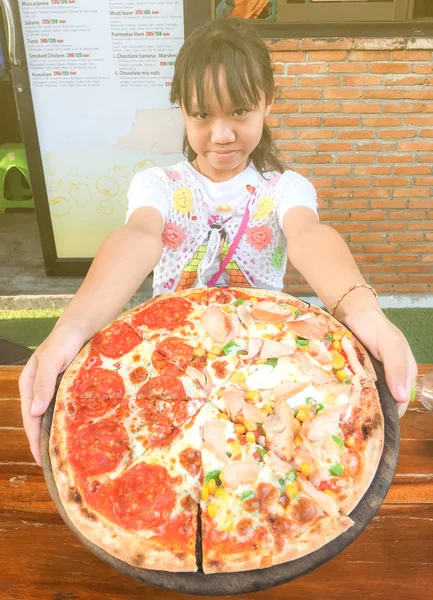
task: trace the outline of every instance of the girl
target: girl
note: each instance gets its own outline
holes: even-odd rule
[[[184,149],[187,159],[168,169],[152,168],[136,175],[131,185],[125,226],[111,233],[102,244],[82,285],[48,337],[37,349],[21,373],[20,387],[23,422],[33,455],[40,466],[39,440],[41,419],[53,395],[57,375],[65,369],[90,337],[117,316],[150,272],[154,269],[154,295],[194,285],[240,285],[282,290],[287,255],[292,264],[300,271],[328,309],[354,333],[373,355],[383,361],[388,384],[402,416],[406,410],[411,386],[416,376],[416,364],[406,340],[400,331],[389,322],[380,309],[374,290],[366,284],[342,238],[330,227],[318,221],[315,189],[305,178],[286,168],[273,152],[270,132],[265,122],[273,102],[274,84],[270,59],[264,43],[245,21],[228,19],[214,21],[194,31],[182,47],[176,61],[171,100],[180,106],[185,120]]]

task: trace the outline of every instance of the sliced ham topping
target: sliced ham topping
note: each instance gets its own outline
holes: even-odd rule
[[[342,348],[346,354],[350,365],[355,374],[358,374],[365,377],[366,373],[358,358],[356,351],[351,340],[344,335],[341,341]]]
[[[226,337],[225,342],[228,342],[240,338],[246,338],[247,334],[240,321],[237,315],[232,313],[226,316],[226,321],[229,327],[229,330]]]
[[[203,446],[214,453],[222,462],[227,463],[229,460],[225,452],[226,442],[226,436],[225,429],[227,425],[223,419],[214,418],[207,421],[203,428]]]
[[[271,415],[264,420],[263,427],[265,431],[267,440],[270,444],[270,449],[274,451],[278,456],[284,460],[290,461],[292,458],[294,442],[294,419],[292,410],[285,401],[280,401],[275,408],[275,414]]]
[[[286,328],[299,336],[308,339],[315,339],[320,340],[324,339],[329,330],[329,323],[324,319],[320,317],[312,317],[307,319],[293,321],[286,323]]]
[[[292,463],[283,460],[272,450],[270,450],[265,454],[264,459],[265,462],[276,474],[284,476],[291,470],[295,467]]]
[[[292,359],[304,375],[309,377],[313,384],[323,384],[327,383],[332,382],[332,376],[324,370],[317,366],[312,363],[303,352],[297,351],[292,355]]]
[[[227,391],[223,396],[227,412],[233,420],[240,411],[246,421],[261,422],[266,418],[265,413],[255,406],[246,402],[242,393],[238,391]]]
[[[242,408],[245,402],[243,393],[236,391],[226,391],[223,397],[225,404],[227,413],[233,420]]]
[[[251,311],[248,305],[248,303],[244,302],[238,308],[237,313],[240,320],[244,325],[248,327],[254,323],[254,321],[251,315]]]
[[[309,354],[319,362],[323,364],[328,364],[332,361],[332,357],[325,344],[323,341],[313,339],[309,341],[308,350]]]
[[[275,302],[261,301],[254,305],[251,312],[251,316],[255,319],[267,323],[276,323],[285,320],[289,317],[293,318],[293,312],[289,309],[285,310],[281,310]]]
[[[209,387],[205,374],[194,367],[190,366],[186,366],[186,372],[189,377],[204,390],[208,393]]]
[[[259,353],[264,343],[264,339],[260,338],[249,338],[248,354],[246,355],[241,355],[240,358],[245,361],[246,360],[250,360],[256,357]]]
[[[299,486],[303,492],[311,498],[316,504],[322,508],[324,512],[333,517],[340,517],[337,505],[335,501],[332,497],[325,493],[317,490],[311,483],[302,477],[298,477],[297,481]]]
[[[354,375],[351,379],[352,385],[351,383],[350,389],[351,387],[350,394],[350,402],[353,406],[357,406],[359,403],[360,398],[362,390],[360,379],[360,375]]]
[[[221,472],[220,476],[225,486],[235,490],[239,485],[250,484],[255,482],[259,474],[259,464],[248,459],[243,461],[234,461],[226,465]]]
[[[242,413],[246,421],[250,421],[258,423],[262,423],[266,418],[266,414],[256,406],[245,401],[242,408]]]
[[[311,380],[306,382],[284,382],[278,385],[274,389],[274,396],[277,401],[290,398],[303,390],[311,384]]]
[[[202,316],[202,321],[205,328],[209,335],[217,342],[224,343],[226,339],[229,329],[225,314],[216,305],[208,306]]]
[[[262,348],[260,352],[260,357],[266,359],[292,355],[295,350],[294,348],[287,345],[283,343],[269,339],[265,339]]]
[[[342,404],[331,406],[324,409],[315,417],[304,424],[303,429],[309,440],[313,442],[316,442],[324,439],[327,431],[334,429],[338,424],[341,417],[347,410],[351,403]]]

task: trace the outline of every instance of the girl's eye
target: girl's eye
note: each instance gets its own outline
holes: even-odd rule
[[[194,115],[195,118],[199,120],[205,120],[208,116],[208,114],[206,113],[198,113]]]
[[[234,111],[235,116],[245,116],[249,110],[241,108]],[[239,114],[240,113],[242,114]]]

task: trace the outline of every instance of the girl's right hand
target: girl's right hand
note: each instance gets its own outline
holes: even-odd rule
[[[54,395],[57,377],[61,373],[66,369],[78,353],[86,340],[83,331],[73,325],[63,324],[55,327],[51,333],[32,355],[23,370],[19,379],[19,387],[21,399],[21,409],[24,428],[30,445],[30,449],[38,465],[41,466],[40,443],[40,437],[42,417],[49,405]]]

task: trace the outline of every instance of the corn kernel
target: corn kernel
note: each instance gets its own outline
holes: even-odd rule
[[[196,356],[204,356],[205,352],[204,348],[200,347],[194,349],[193,354]]]
[[[289,499],[293,499],[297,494],[298,492],[298,488],[297,484],[293,483],[288,483],[285,487],[285,492],[287,496]]]
[[[250,401],[248,400],[253,400],[258,397],[259,392],[257,390],[253,390],[245,393],[245,400]]]
[[[235,383],[241,383],[245,381],[245,374],[241,372],[236,372],[231,376],[230,380],[234,382]]]
[[[266,328],[266,324],[261,322],[259,322],[256,324],[256,328],[259,330],[265,330]]]
[[[225,413],[219,413],[218,416],[218,418],[223,419],[229,419],[229,416]]]
[[[253,304],[258,302],[258,299],[256,297],[252,297],[251,299],[250,297],[250,302],[253,303]]]
[[[257,429],[257,425],[255,422],[249,421],[245,421],[244,424],[246,428],[247,431],[252,432],[256,430]]]
[[[323,491],[325,492],[324,493],[332,497],[336,497],[336,494],[332,491],[328,489]]]
[[[343,369],[345,365],[346,362],[344,358],[341,354],[337,354],[333,357],[332,361],[332,365],[333,369],[338,370]]]
[[[263,334],[262,337],[268,339],[273,339],[274,335],[269,333],[265,333],[267,334]]]
[[[253,432],[252,431],[248,431],[246,434],[246,438],[247,442],[252,443],[256,442],[255,441],[255,436]]]
[[[222,488],[219,488],[215,491],[214,496],[217,499],[221,499],[228,500],[229,498],[229,494],[226,490]]]
[[[204,483],[202,487],[202,498],[203,500],[207,500],[209,497],[209,487],[207,483]]]
[[[346,446],[351,447],[353,447],[355,443],[355,439],[351,436],[345,441]]]
[[[224,390],[220,388],[217,393],[218,398],[220,398],[224,395],[225,391]]]
[[[222,531],[226,532],[230,532],[233,531],[234,527],[234,524],[232,520],[231,520],[222,526]]]
[[[255,364],[260,365],[260,364],[264,364],[266,363],[268,359],[260,358],[255,361]]]
[[[335,332],[334,334],[333,332],[333,336],[334,340],[341,341],[341,340],[343,336],[343,335],[344,334],[340,333]]]
[[[223,349],[218,346],[214,346],[211,348],[211,352],[216,355],[219,356],[223,354]]]
[[[276,325],[274,326],[280,330],[284,329],[283,328],[283,323],[281,322],[279,322],[275,324]]]
[[[336,340],[332,342],[332,348],[338,351],[341,349],[341,342]]]
[[[272,406],[268,404],[266,404],[262,407],[268,414],[272,414],[274,412]]]
[[[300,447],[302,444],[302,438],[300,436],[296,436],[294,440],[295,445],[296,447]]]
[[[296,312],[298,310],[297,307],[290,305],[289,308],[292,312]]]
[[[344,336],[348,338],[351,338],[353,334],[352,333],[352,332],[348,330],[344,332]]]
[[[228,314],[233,312],[232,307],[229,305],[224,305],[220,307],[222,311]]]
[[[337,372],[336,370],[336,375],[339,381],[344,381],[350,377],[346,370],[338,370]]]
[[[315,469],[315,467],[310,464],[306,463],[303,463],[301,467],[301,471],[303,475],[307,477],[312,474],[312,473]]]
[[[312,417],[310,410],[307,406],[301,406],[298,411],[296,417],[299,421],[304,422]]]
[[[217,487],[215,479],[214,480],[213,478],[209,480],[208,485],[208,489],[210,494],[214,495],[216,491]]]
[[[217,509],[217,505],[214,503],[210,503],[208,506],[208,514],[211,518],[215,518],[217,514],[218,510]]]
[[[215,360],[218,357],[215,354],[211,353],[208,354],[208,359],[211,361]]]
[[[237,440],[231,444],[231,450],[232,460],[238,454],[242,452],[242,447],[238,441]]]
[[[327,394],[324,399],[325,403],[330,404],[335,404],[336,398],[335,396],[331,394]]]
[[[246,429],[244,425],[238,424],[234,426],[236,434],[240,435],[245,433],[246,431]]]
[[[294,419],[294,433],[296,437],[298,435],[300,431],[302,426],[299,420],[298,419]]]

